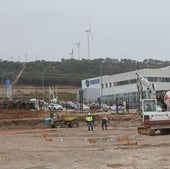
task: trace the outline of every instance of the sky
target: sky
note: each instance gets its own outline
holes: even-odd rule
[[[72,58],[77,59],[95,59],[100,58],[129,59],[141,61],[148,58],[165,61],[170,61],[170,0],[0,0],[0,59],[12,61],[33,61],[38,60],[55,61],[59,61],[63,58],[68,59]],[[89,34],[89,44],[87,39]],[[89,33],[85,32],[90,29]],[[90,49],[88,51],[88,44]]]

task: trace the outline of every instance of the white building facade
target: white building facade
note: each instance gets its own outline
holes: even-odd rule
[[[110,101],[114,102],[117,101],[124,101],[128,102],[130,107],[136,107],[139,103],[139,99],[136,82],[136,77],[137,79],[136,73],[145,78],[150,82],[154,83],[157,95],[159,95],[160,92],[164,90],[170,90],[170,66],[166,67],[157,69],[143,69],[124,73],[113,75],[106,75],[104,76],[87,79],[82,80],[82,90],[95,89],[99,89],[97,94],[96,92],[96,97],[100,96],[100,99],[104,102],[108,103]],[[148,93],[147,88],[143,87],[143,94],[145,98],[148,98]],[[86,97],[83,99],[87,101]],[[87,99],[90,100],[90,98]]]

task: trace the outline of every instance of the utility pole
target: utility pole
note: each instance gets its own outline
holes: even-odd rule
[[[100,71],[100,81],[101,79],[100,87],[101,91],[100,91],[101,105],[102,109],[103,107],[103,86],[102,82],[103,84],[102,79],[103,81],[102,76],[103,76],[102,72],[103,64],[105,61],[103,61],[101,62]]]
[[[44,74],[47,69],[54,69],[56,67],[45,67],[42,72],[42,87],[43,99],[44,101]]]

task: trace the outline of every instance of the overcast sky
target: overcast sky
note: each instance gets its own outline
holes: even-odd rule
[[[118,59],[129,58],[129,59],[142,61],[143,59],[150,58],[161,60],[170,60],[170,0],[0,0],[0,59],[15,61],[32,61],[36,60],[59,61],[63,58],[67,59],[71,58],[72,49],[74,49],[74,58],[78,60],[78,46],[76,43],[80,41],[80,52],[79,59],[88,59],[88,52],[87,33],[84,31],[91,28],[90,47],[90,59],[101,58],[113,58]]]

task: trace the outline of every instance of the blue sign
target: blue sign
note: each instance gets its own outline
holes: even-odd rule
[[[99,84],[100,82],[100,80],[98,79],[92,79],[94,80],[90,80],[90,85]]]
[[[10,80],[6,80],[6,88],[10,89],[9,88],[11,87],[11,83]]]
[[[87,80],[85,81],[86,85],[86,87],[89,87],[89,85],[93,85],[98,84],[100,83],[100,79],[93,79],[91,80]]]

